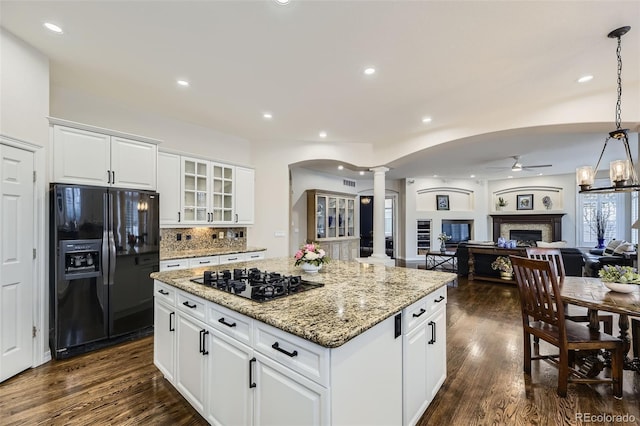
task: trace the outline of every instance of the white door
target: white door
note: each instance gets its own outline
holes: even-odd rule
[[[32,328],[33,324],[33,263],[34,193],[34,158],[32,153],[12,147],[0,145],[0,300],[0,382],[32,366],[33,348]]]
[[[236,167],[235,174],[235,193],[234,197],[235,203],[235,223],[245,225],[254,223],[254,203],[255,171],[252,169],[240,167]]]

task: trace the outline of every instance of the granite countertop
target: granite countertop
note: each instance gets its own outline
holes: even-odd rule
[[[231,254],[262,251],[267,250],[264,248],[248,247],[243,249],[231,248],[215,248],[192,250],[183,250],[160,253],[160,260],[171,260],[189,258],[203,257],[210,256]]]
[[[328,348],[338,347],[394,314],[455,279],[456,275],[452,273],[397,267],[390,267],[333,260],[323,266],[319,273],[311,274],[304,273],[291,258],[278,258],[231,264],[205,268],[196,268],[152,273],[151,277],[168,284]],[[191,282],[191,278],[202,276],[205,270],[222,270],[236,267],[240,268],[251,267],[291,275],[302,275],[303,279],[323,283],[323,287],[266,302],[257,302]]]

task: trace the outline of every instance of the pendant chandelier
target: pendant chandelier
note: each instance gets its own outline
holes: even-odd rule
[[[630,26],[625,26],[609,32],[608,37],[617,39],[617,50],[616,50],[618,65],[617,72],[617,100],[615,114],[615,119],[616,129],[609,134],[605,141],[604,146],[595,167],[587,166],[580,167],[576,169],[576,177],[577,183],[580,188],[579,193],[606,193],[640,191],[640,185],[635,167],[630,150],[628,138],[628,129],[621,129],[621,107],[622,85],[621,74],[622,70],[621,47],[621,37],[630,30]],[[609,172],[611,182],[611,186],[605,187],[593,187],[596,174],[608,143],[612,139],[619,141],[622,143],[626,156],[626,160],[616,160],[611,162]]]

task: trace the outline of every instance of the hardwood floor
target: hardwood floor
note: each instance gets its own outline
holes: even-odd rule
[[[538,361],[533,363],[531,379],[522,372],[522,338],[519,302],[515,286],[478,281],[471,283],[459,278],[457,286],[448,287],[448,325],[447,332],[448,378],[421,420],[420,425],[450,424],[455,425],[520,424],[525,425],[588,424],[575,416],[624,415],[634,416],[635,420],[623,424],[637,424],[640,420],[640,374],[624,371],[624,398],[618,401],[613,398],[610,386],[569,384],[568,398],[563,399],[556,396],[557,370],[552,366]],[[67,360],[55,361],[23,373],[0,384],[0,423],[4,425],[86,425],[90,424],[137,425],[198,425],[207,424],[163,377],[152,363],[153,349],[152,336]]]

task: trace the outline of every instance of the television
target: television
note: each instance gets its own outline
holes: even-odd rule
[[[451,237],[451,239],[447,241],[447,244],[456,244],[467,241],[471,239],[473,221],[469,220],[442,220],[442,232]]]

